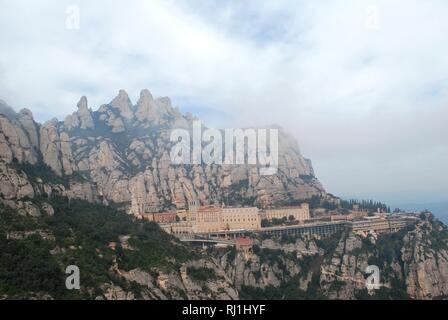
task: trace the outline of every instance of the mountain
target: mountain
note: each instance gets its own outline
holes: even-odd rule
[[[80,98],[77,111],[60,121],[55,118],[41,125],[35,121],[30,110],[24,109],[17,113],[4,102],[0,100],[0,298],[36,299],[343,299],[444,299],[448,297],[448,229],[430,214],[423,214],[415,225],[390,235],[369,234],[366,238],[347,230],[329,237],[305,236],[274,238],[263,236],[253,236],[252,252],[239,251],[234,247],[197,250],[162,231],[157,224],[136,219],[133,215],[149,210],[153,211],[184,207],[189,200],[198,199],[204,204],[215,202],[244,205],[284,205],[308,201],[316,208],[345,211],[342,203],[326,201],[337,198],[327,194],[315,175],[310,161],[302,156],[295,140],[279,129],[279,164],[277,174],[264,176],[255,165],[176,165],[171,162],[169,154],[171,148],[170,131],[181,127],[191,132],[194,119],[191,114],[183,114],[166,98],[154,99],[148,90],[143,90],[136,104],[132,103],[125,91],[121,90],[111,102],[94,111],[89,108],[87,98]],[[365,267],[376,264],[382,271],[380,278],[382,286],[378,291],[367,291],[365,285]],[[81,269],[81,290],[65,289],[65,268],[74,264]]]
[[[278,170],[275,175],[267,176],[260,174],[260,168],[253,165],[219,165],[213,164],[173,165],[170,160],[170,151],[174,143],[170,141],[171,130],[182,128],[191,132],[194,119],[191,114],[181,114],[178,108],[173,108],[169,98],[153,98],[149,90],[142,90],[137,103],[133,104],[125,91],[120,89],[118,96],[94,112],[89,108],[87,98],[83,96],[77,104],[77,111],[60,121],[53,119],[42,124],[35,122],[30,110],[24,109],[17,113],[3,102],[0,111],[0,166],[4,174],[0,186],[0,193],[4,199],[31,197],[44,192],[107,204],[115,204],[128,213],[137,214],[147,210],[158,211],[173,208],[175,204],[184,207],[189,200],[199,199],[203,204],[238,201],[254,205],[284,204],[325,194],[325,190],[315,176],[310,161],[301,155],[296,141],[280,129]],[[57,177],[51,185],[36,173],[36,169]],[[17,174],[11,171],[11,167],[22,170]],[[25,173],[31,180],[25,178],[20,172]]]

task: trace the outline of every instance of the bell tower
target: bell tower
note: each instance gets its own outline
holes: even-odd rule
[[[195,199],[196,200],[189,200],[188,204],[188,208],[189,212],[194,213],[198,211],[199,207],[199,200]]]

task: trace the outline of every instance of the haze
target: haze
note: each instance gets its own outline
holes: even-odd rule
[[[325,1],[276,0],[272,1],[201,1],[197,0],[173,1],[32,1],[0,0],[0,97],[16,109],[28,106],[40,122],[57,116],[60,120],[75,109],[80,96],[86,95],[93,110],[114,98],[120,88],[126,89],[135,104],[140,89],[147,88],[156,96],[168,96],[184,111],[192,111],[211,127],[280,125],[297,137],[303,154],[312,159],[317,176],[329,192],[345,197],[371,198],[384,201],[418,203],[448,200],[448,125],[448,41],[448,4],[445,0]],[[67,20],[77,7],[80,13],[79,29],[67,27]]]

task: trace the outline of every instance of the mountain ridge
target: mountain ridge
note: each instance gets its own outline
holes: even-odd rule
[[[78,109],[62,121],[55,118],[40,124],[35,121],[30,110],[24,109],[12,115],[10,107],[0,114],[0,148],[2,161],[10,165],[13,161],[34,165],[42,163],[49,167],[57,176],[66,177],[70,180],[68,195],[87,200],[118,203],[129,213],[136,214],[147,210],[158,211],[172,209],[175,203],[185,207],[189,200],[199,199],[203,204],[221,202],[235,194],[254,205],[272,205],[297,201],[325,194],[325,190],[315,176],[310,160],[303,157],[295,140],[280,128],[279,133],[279,166],[277,175],[262,177],[257,166],[245,165],[206,165],[176,166],[170,163],[169,150],[173,144],[170,140],[170,130],[180,128],[191,130],[194,117],[189,113],[183,114],[171,105],[171,101],[168,97],[153,98],[149,90],[143,89],[135,106],[123,89],[110,103],[101,105],[95,112],[89,107],[87,98],[83,96],[77,104]],[[77,181],[70,179],[74,175],[84,178]]]
[[[143,90],[137,104],[133,105],[125,91],[121,90],[116,98],[94,111],[89,108],[87,98],[83,96],[77,104],[78,110],[61,121],[53,119],[41,124],[34,121],[31,110],[23,109],[17,113],[2,101],[0,108],[0,256],[0,298],[77,299],[321,299],[372,299],[376,298],[417,299],[442,299],[448,297],[448,229],[429,214],[423,214],[415,226],[387,236],[371,234],[366,237],[348,231],[326,238],[307,236],[293,238],[267,239],[254,235],[253,255],[249,257],[234,248],[219,252],[200,254],[162,231],[156,224],[136,219],[131,214],[185,207],[187,200],[199,199],[203,204],[223,201],[231,205],[285,205],[324,197],[337,198],[326,192],[315,175],[310,161],[302,156],[295,140],[280,130],[278,173],[271,176],[261,176],[257,167],[246,165],[173,165],[169,159],[170,130],[174,128],[190,128],[194,117],[190,114],[182,115],[167,98],[154,99],[149,91]],[[378,292],[367,292],[363,281],[365,266],[375,263],[384,270],[384,288]],[[71,263],[81,264],[83,289],[77,293],[64,290],[64,269]]]

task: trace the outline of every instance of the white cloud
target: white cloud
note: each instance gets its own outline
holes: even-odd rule
[[[305,154],[314,160],[317,173],[330,191],[345,194],[370,194],[375,197],[391,194],[404,199],[409,196],[443,198],[448,188],[447,118],[448,44],[445,39],[448,32],[448,4],[443,0],[316,1],[312,0],[244,1],[233,0],[214,2],[195,0],[161,1],[38,1],[2,0],[0,6],[0,97],[17,108],[29,106],[41,120],[54,115],[60,117],[73,111],[80,95],[87,95],[91,106],[96,107],[111,100],[119,88],[125,88],[136,101],[140,88],[148,88],[156,95],[169,95],[181,107],[205,106],[217,110],[217,114],[228,113],[235,125],[254,125],[276,123],[284,126],[298,137]],[[78,5],[81,13],[80,30],[66,30],[65,25],[65,8],[73,4]]]

